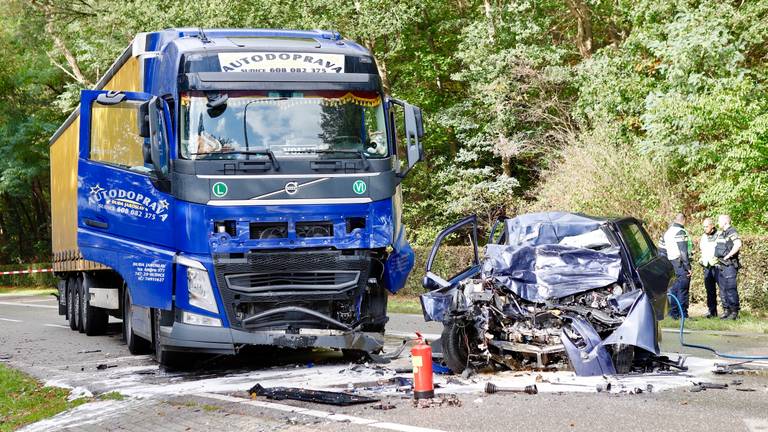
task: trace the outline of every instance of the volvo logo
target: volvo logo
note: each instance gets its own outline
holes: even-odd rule
[[[298,182],[294,181],[292,181],[285,184],[284,191],[289,195],[293,195],[297,192],[299,187]]]

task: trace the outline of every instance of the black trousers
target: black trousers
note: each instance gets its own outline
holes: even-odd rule
[[[706,293],[706,299],[708,310],[710,315],[717,315],[717,292],[718,272],[716,266],[712,266],[703,268],[703,276]]]
[[[671,260],[675,273],[676,278],[670,290],[670,293],[677,297],[682,306],[682,312],[678,309],[677,304],[673,299],[669,298],[670,309],[669,313],[674,319],[679,319],[681,315],[687,318],[688,316],[690,277],[687,270],[679,259]]]
[[[740,311],[740,304],[739,295],[737,289],[737,278],[738,270],[735,265],[723,266],[718,266],[718,284],[720,288],[720,292],[723,308],[733,311]]]

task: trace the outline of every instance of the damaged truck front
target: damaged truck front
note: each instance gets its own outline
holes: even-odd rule
[[[659,355],[659,322],[666,312],[666,292],[672,278],[672,267],[668,260],[660,255],[641,223],[634,218],[602,219],[561,212],[522,215],[497,222],[493,228],[481,262],[478,251],[476,216],[471,216],[446,229],[438,237],[428,260],[423,285],[430,291],[420,297],[426,321],[443,321],[442,345],[444,360],[449,368],[458,373],[468,367],[498,366],[516,369],[527,368],[548,369],[571,368],[579,375],[621,374],[665,362]],[[474,249],[473,261],[457,275],[445,278],[432,271],[441,247],[449,236],[466,233]]]

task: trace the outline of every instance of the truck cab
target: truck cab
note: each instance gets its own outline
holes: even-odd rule
[[[401,221],[402,205],[401,181],[423,156],[421,110],[384,93],[374,58],[365,48],[330,31],[172,29],[139,35],[96,90],[82,91],[78,122],[75,252],[59,266],[62,313],[89,335],[100,332],[109,314],[123,318],[125,336],[132,353],[153,349],[160,363],[173,364],[181,351],[234,354],[243,346],[318,347],[370,352],[382,350],[388,294],[401,290],[415,260]],[[52,147],[52,172],[64,170],[55,158],[56,135]]]

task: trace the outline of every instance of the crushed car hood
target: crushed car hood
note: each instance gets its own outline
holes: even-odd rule
[[[527,214],[505,221],[506,244],[489,244],[486,248],[486,258],[482,267],[484,277],[494,278],[497,283],[526,300],[541,303],[609,285],[618,281],[622,267],[620,248],[611,245],[601,228],[603,221],[569,213],[551,212]]]

